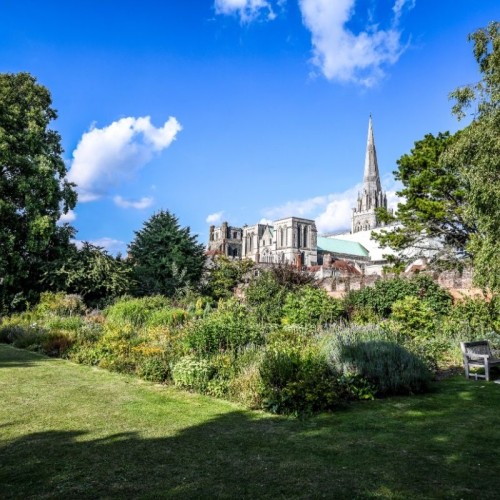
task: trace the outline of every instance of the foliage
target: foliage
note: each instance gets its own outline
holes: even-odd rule
[[[246,259],[240,260],[238,259],[232,260],[225,256],[219,255],[213,260],[213,265],[208,272],[208,281],[207,286],[212,296],[217,300],[221,298],[226,299],[230,298],[233,294],[234,288],[243,281],[243,277],[254,267],[253,261]]]
[[[250,282],[245,292],[246,303],[249,305],[258,321],[264,323],[279,324],[283,315],[283,309],[288,291],[284,285],[280,284],[273,272],[269,270],[265,270],[257,277]]]
[[[388,246],[399,252],[406,251],[407,259],[413,260],[419,256],[432,256],[430,264],[444,265],[444,261],[451,265],[458,266],[457,258],[464,258],[470,237],[476,230],[475,224],[464,216],[467,197],[467,185],[455,163],[448,161],[445,153],[456,141],[459,134],[452,136],[448,133],[440,133],[436,136],[428,134],[421,140],[416,142],[410,153],[404,155],[397,161],[398,169],[394,173],[395,179],[403,184],[403,188],[396,194],[405,200],[399,203],[396,213],[393,217],[388,211],[382,208],[378,209],[378,217],[385,222],[399,222],[396,227],[373,234],[373,238],[382,246]]]
[[[487,28],[479,29],[468,37],[474,44],[473,50],[482,78],[480,82],[457,89],[451,96],[456,102],[453,109],[459,118],[463,117],[465,109],[476,103],[476,111],[473,122],[463,130],[459,139],[447,154],[447,161],[454,163],[465,179],[468,186],[466,218],[469,224],[474,223],[478,231],[471,237],[468,248],[474,259],[474,280],[479,286],[500,292],[500,256],[497,250],[500,235],[500,167],[500,22],[491,22]]]
[[[376,389],[378,395],[383,396],[397,394],[409,394],[427,391],[431,379],[431,375],[424,363],[415,355],[396,343],[383,340],[362,340],[339,334],[329,345],[329,359],[331,364],[339,368],[346,374],[356,374],[369,381]]]
[[[340,318],[344,311],[341,301],[331,298],[324,289],[308,286],[304,286],[287,295],[283,309],[284,318],[284,322],[292,324],[305,325],[318,325],[336,322]]]
[[[333,409],[344,398],[343,389],[337,378],[337,374],[328,364],[326,360],[317,350],[309,349],[305,351],[284,351],[266,350],[260,369],[262,385],[263,406],[272,413],[293,414],[301,414]]]
[[[219,309],[205,317],[193,321],[186,327],[185,340],[187,347],[199,355],[204,355],[230,349],[233,350],[245,347],[250,344],[257,344],[263,341],[262,329],[254,320],[244,305],[233,300],[226,303],[220,303]]]
[[[134,298],[126,296],[118,299],[110,306],[105,309],[105,314],[108,321],[115,324],[121,324],[128,323],[136,327],[142,327],[152,320],[155,314],[161,311],[168,311],[171,306],[171,301],[167,298],[161,295],[151,296],[152,297]],[[158,317],[153,323],[158,324],[162,324]]]
[[[39,302],[34,309],[35,314],[45,316],[45,315],[62,316],[76,316],[85,313],[86,307],[80,296],[75,294],[66,294],[62,292],[55,293],[51,292],[43,292],[40,296]]]
[[[436,314],[427,301],[420,300],[416,297],[408,296],[403,299],[394,302],[392,306],[392,312],[390,316],[389,325],[391,329],[406,338],[411,338],[428,339],[434,334],[436,327]]]
[[[454,304],[449,314],[442,322],[441,329],[450,336],[460,336],[464,340],[474,340],[484,338],[492,332],[500,335],[500,296],[497,294],[488,299],[479,297],[472,298],[468,297],[461,300]]]
[[[84,242],[81,248],[74,247],[65,260],[61,267],[54,272],[54,283],[67,292],[80,295],[90,307],[101,307],[115,298],[127,293],[131,287],[131,270],[128,262],[114,257],[103,248]]]
[[[315,280],[312,275],[301,270],[290,264],[277,264],[272,266],[269,270],[275,281],[280,285],[291,291],[306,285],[314,286]]]
[[[56,226],[61,215],[74,207],[76,200],[74,186],[65,180],[67,170],[63,160],[59,134],[49,128],[50,123],[58,117],[52,106],[50,92],[27,73],[1,73],[0,78],[0,247],[2,251],[0,257],[0,310],[20,308],[25,305],[24,301],[33,302],[41,290],[41,278],[44,271],[59,254],[59,247],[66,247],[73,232],[71,228]]]
[[[129,246],[129,253],[133,266],[133,275],[136,281],[135,291],[139,296],[161,294],[171,297],[182,288],[198,286],[205,264],[205,258],[203,245],[197,244],[196,236],[191,235],[189,227],[181,228],[176,217],[168,211],[160,211],[152,216],[144,225],[142,229],[135,232],[135,238]]]
[[[351,313],[360,308],[368,308],[381,317],[385,318],[389,317],[394,303],[407,297],[416,297],[427,302],[428,306],[437,314],[445,314],[449,309],[451,305],[451,297],[448,292],[435,283],[430,277],[423,275],[416,275],[410,279],[398,278],[377,281],[373,287],[367,287],[357,291],[352,291],[345,297],[346,307]]]
[[[214,373],[214,369],[208,360],[202,358],[198,358],[194,356],[185,356],[175,363],[172,369],[172,377],[175,385],[184,388],[197,391],[203,393],[207,390],[208,384]]]

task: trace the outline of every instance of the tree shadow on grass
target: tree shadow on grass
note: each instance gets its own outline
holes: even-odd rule
[[[500,398],[493,399],[497,410],[477,415],[491,399],[492,389],[460,381],[451,386],[448,393],[418,398],[402,398],[353,406],[349,411],[302,421],[263,417],[249,412],[239,411],[221,415],[211,421],[184,429],[176,435],[162,438],[147,438],[133,432],[114,434],[102,439],[93,439],[82,431],[64,431],[33,433],[0,446],[0,498],[157,498],[166,497],[201,498],[460,498],[480,490],[482,498],[496,498],[498,477],[495,472],[500,461],[500,432],[497,420],[491,420],[498,413]],[[432,400],[438,397],[444,398],[445,404],[436,405]]]
[[[19,349],[7,344],[0,344],[0,368],[23,368],[36,366],[39,363],[53,359],[41,354],[30,351]],[[12,356],[12,351],[15,351],[15,357]]]

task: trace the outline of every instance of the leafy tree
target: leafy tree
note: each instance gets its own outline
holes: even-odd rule
[[[398,170],[394,172],[395,179],[403,183],[403,189],[396,193],[405,200],[400,203],[394,216],[383,208],[378,210],[378,217],[386,223],[397,222],[397,227],[371,234],[381,245],[390,247],[398,251],[399,258],[403,260],[414,259],[421,255],[432,256],[430,263],[456,265],[458,258],[463,259],[467,254],[467,245],[471,236],[476,230],[474,221],[466,219],[465,214],[467,195],[467,184],[455,162],[448,161],[445,153],[461,134],[452,136],[447,132],[436,135],[428,134],[421,140],[416,142],[410,154],[405,154],[397,161]]]
[[[228,298],[232,296],[234,288],[242,281],[244,276],[254,267],[254,262],[248,259],[240,260],[232,260],[225,256],[221,255],[215,258],[213,262],[213,266],[208,272],[208,281],[207,285],[211,294],[215,299]]]
[[[87,305],[94,307],[102,307],[114,299],[129,292],[131,288],[131,267],[127,261],[115,258],[103,248],[84,242],[82,247],[78,249],[73,245],[70,253],[66,258],[64,264],[57,270],[53,272],[54,280],[53,286],[70,293],[81,295]]]
[[[474,256],[475,280],[478,285],[495,290],[500,290],[500,253],[497,248],[500,238],[500,61],[500,22],[491,22],[487,28],[479,29],[468,37],[474,44],[473,52],[483,79],[477,83],[456,89],[450,96],[456,100],[453,110],[460,120],[465,114],[465,110],[475,104],[472,123],[463,130],[458,139],[446,155],[446,161],[453,163],[467,183],[467,208],[465,218],[468,224],[474,224],[478,230],[471,236],[467,249]]]
[[[196,236],[190,234],[190,227],[181,228],[176,217],[168,211],[160,211],[152,216],[144,225],[140,231],[135,232],[135,239],[129,246],[129,253],[133,266],[133,273],[136,283],[135,292],[139,295],[149,295],[162,294],[168,296],[172,296],[182,288],[198,286],[202,275],[205,263],[204,246],[197,243]]]
[[[67,244],[71,232],[66,228],[58,228],[56,224],[61,215],[74,207],[77,198],[72,185],[65,180],[67,171],[63,160],[59,134],[49,128],[49,123],[57,117],[56,111],[51,107],[52,102],[49,90],[37,83],[35,78],[28,73],[8,74],[0,74],[0,249],[0,309],[11,308],[26,300],[36,300],[40,287],[40,279],[45,263],[55,254],[58,244]]]

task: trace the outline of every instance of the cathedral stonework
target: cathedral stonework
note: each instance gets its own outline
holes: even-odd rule
[[[371,230],[383,226],[376,218],[376,209],[380,207],[387,208],[387,195],[382,191],[373,131],[371,115],[368,127],[368,135],[364,169],[363,186],[358,195],[357,204],[353,209],[350,232],[333,236],[319,238],[319,246],[316,226],[314,220],[295,217],[289,217],[275,221],[271,224],[256,224],[251,226],[235,227],[223,222],[220,227],[211,226],[208,245],[208,253],[225,255],[231,258],[248,258],[258,263],[273,264],[285,263],[303,267],[315,266],[319,263],[330,262],[334,259],[346,259],[350,262],[359,264],[365,270],[372,263],[382,267],[383,257],[374,257],[381,252],[375,250],[371,241]]]
[[[364,174],[362,190],[358,194],[357,204],[353,211],[351,229],[352,233],[374,229],[383,225],[377,219],[375,210],[380,207],[387,209],[387,199],[386,194],[382,191],[373,131],[372,120],[371,115],[369,121],[367,144],[364,169]]]
[[[317,264],[317,232],[314,220],[293,217],[289,217],[275,221],[273,225],[265,224],[257,224],[240,228],[229,226],[226,221],[219,227],[210,226],[208,250],[222,254],[229,257],[248,258],[258,263],[278,264],[283,263],[301,266],[311,266]]]

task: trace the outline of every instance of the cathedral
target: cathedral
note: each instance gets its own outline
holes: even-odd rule
[[[351,222],[351,231],[333,236],[318,236],[314,220],[292,216],[274,221],[272,224],[256,224],[251,226],[235,227],[223,222],[220,227],[210,226],[208,248],[208,254],[221,254],[233,258],[248,258],[258,263],[267,264],[287,263],[302,267],[310,267],[320,265],[330,265],[333,260],[345,260],[363,272],[378,274],[385,262],[382,252],[387,249],[381,249],[371,239],[371,231],[382,226],[376,215],[376,209],[380,207],[387,208],[387,195],[382,191],[374,137],[372,119],[370,115],[369,121],[362,190],[358,194],[357,202],[353,210]]]

